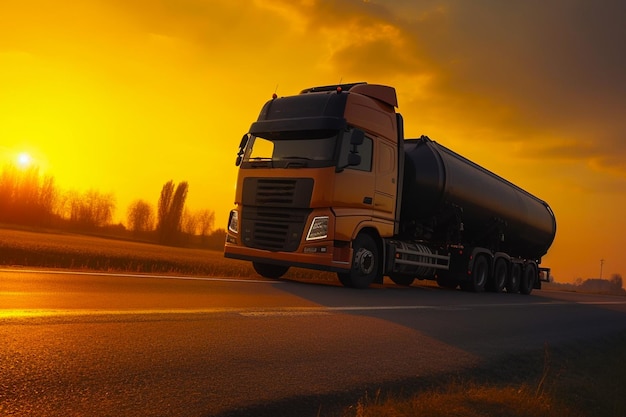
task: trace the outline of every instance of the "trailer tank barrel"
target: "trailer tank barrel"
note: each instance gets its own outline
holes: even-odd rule
[[[540,259],[548,250],[556,234],[556,223],[554,214],[547,203],[506,180],[459,155],[447,148],[423,136],[422,138],[405,140],[405,165],[403,187],[403,196],[400,221],[405,224],[409,222],[421,223],[430,221],[450,207],[458,207],[462,210],[463,232],[463,241],[479,245],[487,245],[485,233],[494,223],[499,221],[503,228],[504,239],[501,248],[511,255],[534,259]]]

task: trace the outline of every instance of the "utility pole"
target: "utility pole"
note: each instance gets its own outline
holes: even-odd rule
[[[606,260],[602,259],[600,261],[600,279],[602,279],[603,265],[605,261]]]

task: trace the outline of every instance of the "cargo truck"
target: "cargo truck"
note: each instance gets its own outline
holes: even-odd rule
[[[278,98],[275,93],[240,142],[236,162],[239,167],[234,209],[230,213],[224,250],[225,257],[251,261],[256,272],[264,277],[276,279],[284,275],[291,266],[336,272],[340,282],[347,287],[366,288],[387,276],[398,285],[409,286],[417,279],[435,280],[442,287],[478,292],[487,291],[529,294],[550,276],[550,270],[539,265],[556,236],[555,214],[546,202],[425,136],[405,140],[402,115],[395,110],[398,105],[395,88],[362,82],[309,88],[296,95]]]

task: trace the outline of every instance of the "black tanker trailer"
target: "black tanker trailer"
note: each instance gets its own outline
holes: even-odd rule
[[[488,290],[530,293],[533,288],[540,288],[540,276],[548,280],[549,270],[538,266],[556,236],[556,222],[554,214],[547,203],[510,182],[425,136],[404,141],[404,167],[400,219],[401,230],[397,239],[390,240],[387,250],[393,254],[388,262],[389,276],[399,284],[409,284],[415,279],[436,279],[440,285],[447,287],[457,286],[474,291]]]
[[[451,237],[440,233],[456,232],[463,243],[482,246],[505,252],[511,255],[537,260],[545,254],[553,241],[556,233],[556,223],[554,215],[547,203],[508,181],[422,135],[420,139],[410,139],[404,141],[405,159],[401,221],[408,228],[420,225],[421,232],[436,228],[446,244]]]

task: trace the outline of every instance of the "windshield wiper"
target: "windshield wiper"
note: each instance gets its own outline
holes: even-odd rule
[[[283,168],[288,168],[293,167],[298,168],[307,167],[308,165],[308,161],[312,160],[311,158],[298,156],[285,156],[287,157],[282,157],[279,159],[284,160],[290,160],[285,163],[285,167]]]
[[[271,159],[256,157],[255,158],[251,158],[249,161],[251,167],[255,168],[260,167],[273,167],[273,162]]]

